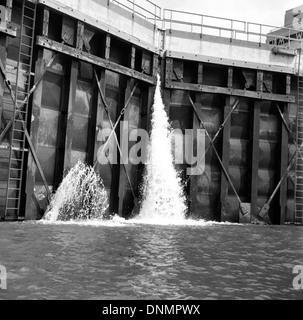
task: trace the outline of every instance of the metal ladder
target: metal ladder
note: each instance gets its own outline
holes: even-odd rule
[[[28,102],[24,104],[20,110],[19,107],[27,96],[30,90],[31,74],[31,70],[33,55],[34,39],[36,15],[36,1],[30,1],[24,0],[22,8],[22,16],[19,47],[19,54],[17,68],[15,92],[15,102],[13,116],[13,121],[10,142],[10,149],[7,186],[5,213],[5,220],[24,220],[20,216],[21,196],[22,188],[23,170],[25,155],[28,151],[26,148],[26,139],[25,130],[27,126],[28,110]]]
[[[295,224],[303,224],[303,161],[302,157],[303,149],[303,77],[300,76],[301,58],[302,51],[299,49],[299,57],[298,80],[298,100],[297,123],[297,142],[296,165],[296,174],[295,197]]]

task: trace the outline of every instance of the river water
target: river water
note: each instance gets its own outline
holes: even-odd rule
[[[303,265],[303,227],[287,226],[263,226],[223,224],[199,222],[189,222],[179,225],[155,225],[115,218],[114,221],[82,223],[44,222],[8,223],[0,224],[0,264],[6,267],[8,275],[7,290],[0,290],[0,299],[97,299],[103,300],[188,299],[303,299],[303,290],[294,290],[293,285],[293,268],[297,265]]]

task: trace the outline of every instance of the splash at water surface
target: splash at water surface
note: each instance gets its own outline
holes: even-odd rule
[[[62,182],[56,193],[52,199],[50,204],[43,219],[51,221],[88,220],[95,220],[104,219],[108,208],[108,200],[107,193],[103,184],[103,182],[99,175],[97,175],[93,168],[79,161],[69,172]]]
[[[135,218],[134,222],[142,222],[160,224],[177,224],[185,222],[186,202],[181,180],[174,166],[173,160],[171,131],[167,114],[161,96],[161,88],[160,75],[158,79],[154,100],[152,119],[152,128],[150,140],[150,144],[148,147],[148,159],[142,189],[142,198],[140,211],[139,215]],[[106,217],[106,212],[108,208],[108,198],[102,180],[92,167],[86,165],[79,161],[76,166],[72,168],[61,184],[51,202],[44,219],[50,221],[77,221],[98,220],[103,221]]]

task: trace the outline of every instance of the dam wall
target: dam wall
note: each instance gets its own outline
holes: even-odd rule
[[[36,220],[42,218],[52,193],[56,191],[66,173],[80,160],[93,166],[103,179],[110,200],[109,212],[129,217],[140,194],[144,164],[125,163],[115,149],[110,147],[106,154],[108,158],[117,159],[116,163],[103,163],[102,154],[106,140],[103,129],[112,130],[111,124],[118,121],[115,131],[118,142],[130,151],[136,142],[129,139],[132,130],[140,128],[149,131],[154,92],[158,73],[161,75],[163,100],[173,128],[185,135],[186,130],[204,129],[206,152],[202,158],[204,170],[200,175],[186,176],[192,165],[184,163],[176,166],[183,178],[188,198],[190,216],[200,219],[246,223],[301,224],[303,220],[302,196],[303,166],[301,152],[303,137],[301,94],[303,68],[301,63],[302,31],[292,28],[278,28],[161,8],[147,0],[138,1],[82,0],[75,1],[41,0],[34,1],[0,0],[0,39],[1,43],[0,108],[0,219],[6,221]]]

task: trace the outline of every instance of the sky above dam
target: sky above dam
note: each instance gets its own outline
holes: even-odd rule
[[[303,0],[154,0],[158,5],[164,8],[192,12],[200,14],[208,15],[226,18],[270,25],[280,27],[284,25],[284,17],[287,10],[303,5]]]

